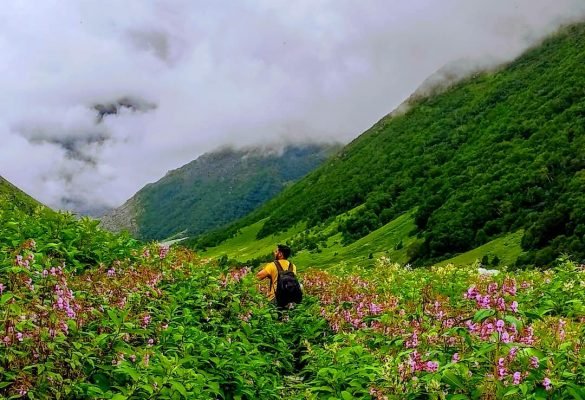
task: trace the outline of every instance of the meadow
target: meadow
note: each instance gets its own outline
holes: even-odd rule
[[[113,235],[100,230],[94,220],[78,220],[67,214],[48,213],[39,207],[31,215],[10,207],[0,211],[2,234],[0,238],[0,397],[5,398],[51,399],[283,399],[581,399],[585,397],[585,272],[582,265],[560,258],[550,269],[508,272],[503,265],[497,275],[479,274],[477,265],[461,266],[449,265],[414,269],[380,258],[373,269],[343,263],[327,270],[307,269],[300,274],[306,293],[304,303],[281,313],[266,301],[265,286],[257,283],[249,266],[226,267],[178,246],[168,247],[156,243],[142,244],[125,235]]]

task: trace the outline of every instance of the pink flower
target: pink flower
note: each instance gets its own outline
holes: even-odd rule
[[[513,301],[510,306],[511,311],[513,311],[515,313],[519,312],[518,311],[518,303],[517,301]]]
[[[144,316],[142,320],[142,327],[144,328],[149,325],[149,324],[151,320],[151,316],[147,314],[147,315]]]
[[[371,303],[369,306],[369,310],[372,315],[377,315],[381,313],[382,309],[380,306],[374,303]]]
[[[505,311],[506,308],[505,301],[502,297],[499,297],[496,302],[497,309],[500,311]]]
[[[508,356],[510,359],[514,359],[516,357],[518,350],[518,348],[516,347],[512,347],[509,352]]]
[[[489,295],[483,296],[483,297],[479,295],[478,305],[482,308],[486,309],[490,309],[491,298]]]
[[[503,367],[505,366],[505,359],[502,357],[498,359],[498,366],[502,368]]]
[[[411,337],[406,341],[405,346],[408,348],[413,348],[417,347],[419,343],[417,334],[416,333],[413,333]]]
[[[530,366],[535,369],[539,368],[539,359],[537,357],[533,356],[530,359]]]
[[[496,324],[496,328],[497,332],[502,333],[505,326],[505,322],[502,320],[497,320]]]
[[[503,287],[503,291],[513,296],[516,295],[517,288],[516,287],[516,283],[515,279],[511,279],[507,278],[504,282]]]
[[[452,362],[455,363],[459,362],[460,358],[459,353],[454,353],[452,357]]]
[[[150,347],[154,344],[154,340],[151,338],[147,340],[149,341],[147,342],[149,347]]]
[[[464,295],[464,298],[470,299],[472,300],[477,298],[475,297],[479,294],[477,289],[475,286],[471,286]]]
[[[429,372],[435,372],[438,370],[438,366],[439,366],[438,362],[428,361],[425,366],[426,371]]]
[[[516,385],[520,384],[521,380],[521,373],[517,371],[513,375],[513,384]]]
[[[543,385],[545,389],[545,390],[549,391],[552,390],[551,380],[547,377],[546,376],[543,380]]]
[[[495,282],[493,282],[488,285],[488,290],[487,288],[488,293],[492,294],[496,292],[498,288],[498,284]]]
[[[20,332],[19,331],[16,335],[18,341],[21,342],[23,341],[23,334]]]
[[[161,260],[165,258],[166,258],[167,255],[169,251],[169,246],[167,245],[163,245],[159,246],[159,257]]]
[[[75,318],[76,314],[73,310],[72,308],[68,307],[66,310],[67,316],[70,318]]]
[[[476,333],[478,330],[478,325],[469,320],[467,320],[466,323],[466,325],[470,333]]]
[[[511,342],[511,339],[508,333],[507,332],[503,332],[501,335],[501,341],[506,344]]]
[[[3,284],[1,282],[0,284],[0,295],[2,294],[5,288]]]
[[[116,276],[115,275],[115,270],[114,268],[110,268],[107,272],[107,276],[110,277]]]

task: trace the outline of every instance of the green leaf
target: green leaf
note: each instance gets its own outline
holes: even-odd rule
[[[342,399],[345,400],[352,400],[354,398],[352,394],[346,391],[342,391],[341,394]]]
[[[171,385],[173,389],[177,390],[183,397],[187,397],[187,391],[183,384],[177,381],[174,381]]]
[[[518,388],[520,387],[515,386],[510,388],[504,393],[503,397],[505,397],[518,393],[520,389]]]
[[[495,310],[489,309],[484,309],[477,311],[474,316],[473,319],[474,322],[480,322],[494,315],[495,315]]]
[[[116,314],[116,312],[112,309],[108,309],[107,311],[108,315],[112,321],[113,321],[116,326],[120,326],[121,322],[121,321]]]
[[[450,371],[444,371],[442,378],[443,381],[449,385],[456,388],[461,389],[465,389],[465,386],[459,377],[454,373]]]
[[[523,323],[519,320],[513,316],[509,315],[508,315],[504,317],[504,320],[509,324],[513,325],[519,330],[521,330],[523,327]]]
[[[14,297],[12,293],[5,293],[0,299],[0,304],[4,304]]]
[[[574,398],[572,399],[581,400],[585,400],[585,390],[582,388],[578,386],[568,382],[567,387],[568,385],[567,392]]]

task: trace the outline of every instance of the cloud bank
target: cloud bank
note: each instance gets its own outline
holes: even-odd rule
[[[145,184],[215,148],[226,145],[243,146],[281,142],[351,140],[406,99],[423,81],[446,64],[466,66],[452,71],[463,71],[508,61],[564,24],[585,19],[585,3],[581,0],[415,0],[406,2],[330,0],[212,2],[185,0],[169,1],[113,0],[91,1],[42,0],[33,2],[5,2],[0,17],[0,174],[51,207],[91,214],[121,204]]]

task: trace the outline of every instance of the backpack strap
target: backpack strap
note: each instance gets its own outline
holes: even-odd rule
[[[279,261],[280,260],[274,260],[274,262],[277,268],[278,273],[284,272],[284,270],[281,265]],[[289,261],[289,265],[287,269],[288,272],[293,272],[293,266],[292,262]]]

